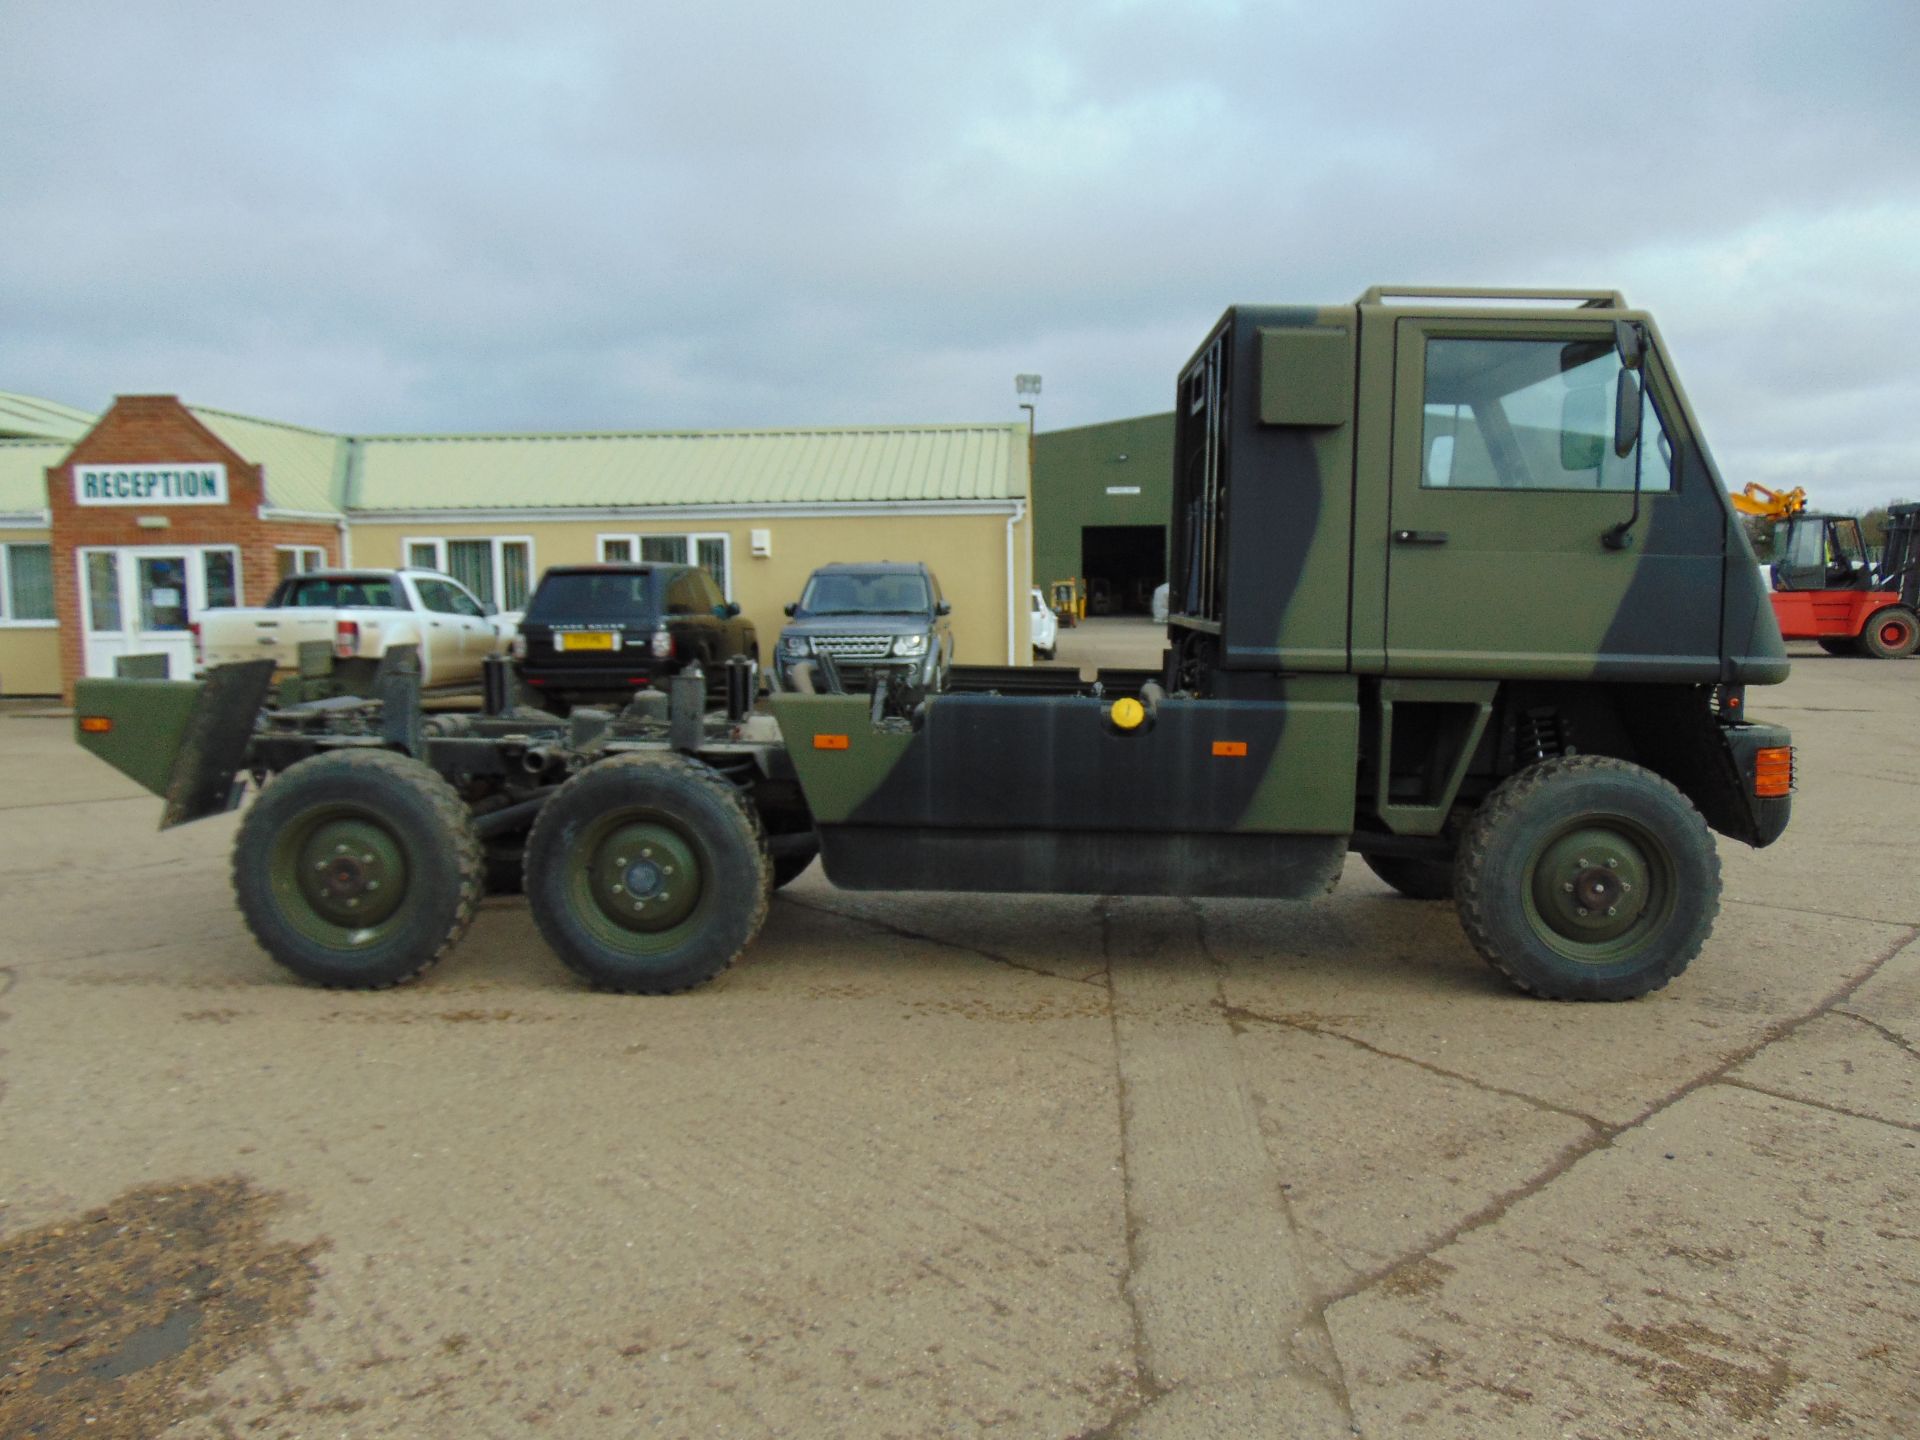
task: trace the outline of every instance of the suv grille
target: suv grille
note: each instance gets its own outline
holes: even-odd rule
[[[836,659],[872,660],[888,656],[894,639],[889,636],[823,636],[812,639],[813,650],[830,655]]]

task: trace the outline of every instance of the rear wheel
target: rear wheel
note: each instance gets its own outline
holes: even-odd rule
[[[442,958],[468,928],[482,891],[484,856],[467,810],[455,791],[424,764],[391,751],[351,750],[318,755],[297,763],[268,783],[239,826],[232,865],[236,898],[249,930],[275,960],[303,979],[334,988],[384,988],[412,978]]]
[[[1403,896],[1420,901],[1436,901],[1452,898],[1454,891],[1454,868],[1451,863],[1400,856],[1385,856],[1366,854],[1362,858],[1375,875]]]
[[[1920,619],[1903,605],[1889,605],[1874,613],[1863,628],[1858,642],[1861,652],[1874,658],[1901,658],[1913,654],[1920,641]]]
[[[765,918],[772,881],[765,840],[758,816],[730,782],[708,767],[679,756],[629,755],[601,761],[569,780],[542,808],[527,842],[526,888],[537,928],[566,965],[602,989],[661,995],[699,985],[726,969],[757,933]]]
[[[1487,798],[1470,822],[1456,861],[1456,902],[1464,929],[1480,955],[1523,990],[1553,999],[1624,1000],[1658,989],[1687,967],[1708,936],[1720,901],[1720,870],[1711,835],[1693,805],[1669,783],[1639,766],[1606,757],[1580,756],[1544,761],[1510,778]]]

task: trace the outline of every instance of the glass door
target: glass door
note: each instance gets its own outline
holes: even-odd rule
[[[204,608],[236,605],[240,594],[237,548],[219,547],[150,547],[86,550],[79,552],[84,597],[85,663],[88,676],[112,676],[117,658],[128,655],[160,655],[166,658],[168,676],[179,680],[191,677],[197,661],[191,622]]]

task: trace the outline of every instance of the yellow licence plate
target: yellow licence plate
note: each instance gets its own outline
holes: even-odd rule
[[[613,632],[596,631],[563,633],[556,636],[557,648],[562,651],[610,651],[616,649],[616,637]]]

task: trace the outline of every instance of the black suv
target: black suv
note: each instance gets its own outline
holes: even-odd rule
[[[711,691],[724,687],[723,665],[736,654],[759,660],[755,626],[740,616],[740,606],[725,600],[711,576],[701,568],[675,564],[606,564],[552,567],[546,571],[527,606],[512,648],[520,678],[561,707],[577,703],[623,703],[634,691],[676,673],[698,659],[706,670]]]
[[[785,606],[790,622],[783,628],[776,653],[777,676],[782,688],[792,688],[788,678],[795,663],[823,654],[831,657],[844,686],[852,691],[869,689],[876,670],[894,669],[918,689],[944,690],[955,653],[948,602],[943,598],[936,578],[922,562],[831,563],[812,572],[799,601]]]

